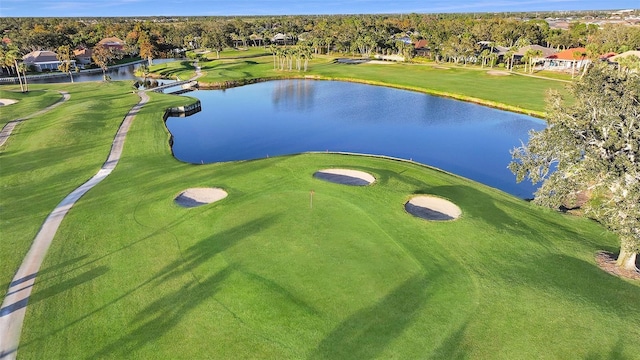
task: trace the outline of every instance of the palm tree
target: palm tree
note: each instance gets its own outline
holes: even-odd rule
[[[542,56],[543,54],[541,50],[539,49],[528,49],[526,53],[525,52],[525,56],[528,60],[529,66],[529,73],[533,73],[534,68],[537,58]]]
[[[275,70],[277,69],[276,57],[277,53],[278,53],[277,48],[275,45],[270,45],[269,48],[269,52],[271,52],[273,56],[274,71]]]
[[[24,82],[25,88],[25,92],[29,92],[28,84],[26,76],[27,65],[23,62],[18,65],[18,72],[22,71]]]
[[[479,55],[479,56],[481,60],[481,68],[482,68],[486,65],[487,61],[490,56],[490,52],[489,49],[484,49]]]
[[[19,53],[17,49],[12,49],[5,53],[4,60],[4,65],[10,68],[13,66],[14,68],[20,84],[21,90],[21,92],[25,92],[23,82],[18,69],[19,67],[17,61],[18,56],[19,58]]]
[[[58,66],[58,68],[60,71],[68,73],[73,84],[73,77],[71,71],[71,63],[72,53],[71,48],[67,45],[63,45],[58,48],[58,52],[57,56],[60,63]]]

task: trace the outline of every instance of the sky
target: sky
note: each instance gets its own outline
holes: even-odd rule
[[[586,10],[615,10],[640,8],[640,0],[457,0],[408,0],[400,1],[378,0],[0,0],[0,17],[82,17],[97,16],[102,17],[121,16],[204,16],[257,15],[340,14],[418,13],[505,12],[539,11]]]

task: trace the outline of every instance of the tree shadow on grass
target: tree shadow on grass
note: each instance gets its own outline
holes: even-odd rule
[[[348,358],[365,359],[379,357],[387,346],[395,339],[403,334],[404,330],[412,324],[418,313],[430,297],[429,288],[430,283],[434,281],[433,277],[428,278],[423,274],[419,274],[407,280],[373,306],[361,310],[352,315],[335,328],[330,334],[323,339],[310,358],[315,359],[329,359]]]
[[[588,302],[602,311],[615,314],[621,318],[630,320],[634,315],[640,322],[640,287],[623,280],[600,269],[596,264],[562,254],[551,254],[547,256],[532,258],[524,258],[520,266],[510,267],[497,272],[508,282],[521,283],[527,286],[549,294],[555,294],[564,298],[581,302]],[[539,269],[533,272],[532,269]]]
[[[201,282],[192,282],[184,285],[173,292],[153,302],[140,311],[131,324],[135,326],[133,330],[116,341],[106,346],[86,359],[92,359],[108,357],[119,358],[129,358],[134,351],[150,343],[155,342],[180,323],[183,317],[215,295],[220,290],[222,283],[232,274],[232,268],[227,268],[207,278]]]
[[[136,327],[116,341],[108,345],[89,357],[91,359],[112,356],[120,358],[128,357],[134,351],[160,338],[179,324],[183,317],[203,303],[213,298],[220,288],[222,283],[235,271],[232,267],[227,267],[203,279],[198,278],[193,271],[201,265],[209,261],[215,256],[234,246],[244,239],[267,228],[278,219],[278,215],[272,214],[245,223],[203,239],[184,251],[182,257],[171,262],[149,279],[103,307],[109,306],[147,285],[152,285],[156,287],[168,281],[190,274],[194,280],[184,280],[181,287],[157,299],[145,307],[132,319],[131,325]],[[237,317],[234,313],[230,315]]]
[[[30,300],[30,304],[33,304],[42,301],[76,287],[85,283],[90,282],[103,275],[109,271],[109,267],[102,265],[86,271],[81,274],[69,279],[64,280],[60,282],[54,282],[44,289],[39,289],[32,294]]]

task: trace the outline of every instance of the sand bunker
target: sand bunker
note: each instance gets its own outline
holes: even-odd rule
[[[313,176],[316,178],[331,182],[345,185],[362,186],[370,185],[371,183],[375,182],[375,177],[365,172],[355,170],[345,169],[325,169],[316,172]]]
[[[190,188],[182,192],[174,199],[177,204],[183,207],[191,208],[215,202],[227,197],[228,194],[223,190],[219,188]]]
[[[428,220],[440,221],[457,219],[461,214],[460,208],[451,202],[447,200],[433,196],[423,195],[414,197],[405,204],[405,210],[414,216]]]
[[[505,71],[493,70],[489,70],[491,71],[487,71],[488,76],[489,75],[498,76],[507,76],[511,75],[509,72]]]
[[[18,100],[8,99],[0,99],[0,106],[5,106],[10,105],[18,102],[16,101]]]
[[[449,70],[450,68],[450,67],[435,65],[431,67],[434,67],[432,68],[444,70]]]

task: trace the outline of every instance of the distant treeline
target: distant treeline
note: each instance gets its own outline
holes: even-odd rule
[[[140,36],[151,44],[153,53],[159,57],[175,56],[175,52],[206,47],[216,49],[232,46],[265,46],[273,43],[282,44],[303,43],[312,48],[315,53],[341,52],[346,53],[402,53],[419,39],[430,50],[429,56],[443,55],[449,48],[468,48],[471,52],[481,41],[509,47],[519,44],[536,44],[560,49],[584,46],[593,54],[640,49],[640,27],[617,23],[608,23],[601,26],[586,23],[611,17],[611,13],[599,12],[555,13],[448,14],[272,16],[236,17],[67,18],[2,18],[3,46],[16,49],[23,54],[36,50],[55,50],[63,46],[93,48],[102,38],[117,37],[126,42],[125,53],[140,54]],[[582,20],[569,20],[568,30],[551,28],[545,18],[578,18]]]

